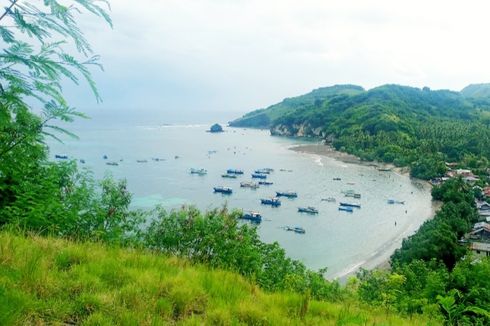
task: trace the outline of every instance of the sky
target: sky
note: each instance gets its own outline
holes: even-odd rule
[[[128,115],[143,116],[151,113],[160,118],[167,117],[171,120],[183,116],[193,115],[199,117],[216,112],[229,120],[249,111],[276,103],[287,97],[297,96],[319,87],[347,83],[370,88],[389,83],[436,89],[459,90],[471,83],[490,82],[490,45],[488,41],[490,2],[477,0],[466,1],[410,0],[372,0],[368,1],[292,0],[269,1],[265,0],[111,0],[111,14],[114,24],[113,29],[86,14],[79,17],[80,24],[96,53],[100,54],[106,71],[93,73],[105,102],[98,104],[86,95],[88,88],[66,86],[73,104],[87,112],[123,112]]]

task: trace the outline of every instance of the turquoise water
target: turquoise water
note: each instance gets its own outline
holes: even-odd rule
[[[209,209],[225,205],[246,210],[259,210],[265,219],[257,229],[261,237],[266,242],[278,241],[286,250],[290,257],[301,260],[309,267],[315,269],[328,267],[328,277],[341,277],[359,267],[372,267],[386,259],[401,242],[403,237],[413,233],[423,221],[431,215],[432,209],[429,186],[392,172],[380,172],[372,167],[345,163],[326,157],[292,151],[291,147],[305,143],[305,141],[270,136],[269,131],[227,128],[225,133],[215,134],[204,132],[210,125],[190,125],[156,126],[147,125],[118,127],[104,126],[74,129],[81,139],[51,144],[51,155],[66,154],[73,158],[83,158],[98,178],[109,172],[118,178],[127,178],[130,191],[134,194],[134,207],[148,208],[159,203],[169,208],[177,208],[183,205],[194,205],[201,209]],[[275,168],[268,180],[275,183],[255,190],[240,188],[239,182],[251,180],[253,170],[266,167]],[[282,207],[274,208],[261,205],[259,199],[273,196],[277,190],[290,190],[298,192],[298,199],[282,199]],[[338,201],[354,201],[362,203],[362,208],[350,213],[338,211]],[[246,174],[236,179],[224,179],[220,177],[229,168],[243,169]],[[319,214],[315,216],[297,213],[297,206],[314,206],[319,209]],[[225,186],[233,188],[233,194],[228,196],[213,193],[213,186]],[[341,191],[352,189],[362,194],[362,199],[344,198]],[[287,225],[303,227],[306,231],[304,235],[287,232],[282,228]],[[208,172],[206,176],[190,175],[189,168],[205,168]],[[388,197],[406,201],[406,205],[387,205]],[[118,161],[120,166],[107,166],[102,155],[107,155],[110,161]],[[336,197],[337,203],[322,202],[321,198]],[[162,158],[166,160],[156,162],[151,158]],[[343,181],[334,181],[333,177],[340,177]],[[136,160],[149,160],[138,164]],[[284,173],[279,169],[292,170]]]

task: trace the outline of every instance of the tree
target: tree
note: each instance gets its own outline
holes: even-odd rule
[[[62,81],[66,79],[78,84],[81,77],[87,81],[96,99],[100,102],[100,97],[90,72],[90,66],[102,67],[99,62],[99,56],[93,55],[91,47],[76,24],[76,17],[85,11],[96,15],[113,25],[107,13],[99,4],[110,6],[106,0],[71,0],[69,5],[64,5],[56,0],[46,0],[36,5],[37,1],[9,0],[10,3],[0,17],[0,38],[4,44],[4,48],[0,55],[0,159],[4,159],[16,148],[26,143],[41,143],[45,135],[57,138],[56,131],[73,136],[71,133],[52,124],[53,120],[71,121],[75,117],[84,115],[70,107],[62,93]],[[68,48],[74,48],[79,59],[69,52]]]
[[[7,223],[14,217],[19,217],[32,227],[36,226],[46,231],[46,226],[56,225],[57,216],[46,213],[60,214],[67,205],[67,198],[77,192],[64,186],[69,178],[75,176],[64,167],[47,161],[47,148],[44,142],[47,135],[58,139],[59,132],[73,136],[70,132],[55,125],[55,120],[72,121],[75,117],[84,116],[68,104],[62,92],[62,84],[66,79],[77,84],[83,79],[88,82],[97,101],[101,100],[91,76],[90,67],[101,67],[98,56],[94,55],[90,46],[77,25],[77,18],[85,12],[93,14],[112,24],[108,14],[100,5],[108,7],[107,0],[74,0],[68,1],[46,0],[42,1],[16,0],[2,0],[8,5],[0,15],[0,41],[3,45],[0,56],[0,225]]]

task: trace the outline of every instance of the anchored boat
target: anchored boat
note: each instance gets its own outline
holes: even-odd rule
[[[265,181],[259,181],[259,185],[273,185],[273,182]]]
[[[336,202],[336,199],[332,197],[327,197],[329,198],[322,198],[321,201],[332,202]]]
[[[208,174],[207,173],[207,170],[206,170],[202,168],[199,169],[191,168],[190,171],[191,174],[204,175]]]
[[[304,228],[296,226],[297,227],[293,227],[287,226],[285,229],[288,231],[292,231],[296,233],[303,234],[307,233],[306,232]]]
[[[344,211],[352,213],[353,212],[353,208],[351,207],[343,206],[341,206],[337,209],[340,211]]]
[[[244,213],[241,217],[241,219],[248,220],[254,223],[258,223],[257,224],[261,223],[262,219],[262,218],[261,214],[257,212],[252,211],[250,212]]]
[[[232,189],[228,187],[218,186],[213,188],[215,193],[232,194]]]
[[[227,172],[227,174],[234,174],[241,175],[245,173],[241,170],[235,169],[228,169]]]
[[[316,208],[309,206],[307,207],[300,207],[298,208],[298,212],[303,213],[314,214],[318,214],[318,210]]]
[[[343,196],[347,197],[351,197],[356,199],[360,199],[361,198],[361,194],[357,193],[345,193],[345,195]]]
[[[244,188],[248,188],[255,189],[259,188],[259,185],[253,182],[241,182],[240,185],[240,187]]]
[[[398,201],[393,199],[389,199],[387,200],[388,204],[399,204],[404,205],[405,203],[405,201]]]
[[[339,202],[340,206],[350,207],[361,208],[361,204],[357,203]]]
[[[276,191],[276,195],[279,197],[280,197],[295,198],[298,196],[296,192],[289,191],[279,192],[281,191],[277,192]]]
[[[266,205],[270,205],[274,207],[280,206],[281,204],[280,200],[276,197],[272,197],[274,198],[261,199],[261,204]]]
[[[264,174],[254,173],[252,174],[252,178],[265,179],[267,178],[267,175]]]
[[[224,174],[223,173],[222,178],[231,178],[236,179],[237,177],[237,175],[233,174]]]

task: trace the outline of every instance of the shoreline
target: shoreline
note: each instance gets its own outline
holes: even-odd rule
[[[398,167],[393,164],[389,163],[385,163],[377,161],[364,161],[355,155],[339,151],[333,148],[332,146],[321,143],[317,143],[313,144],[308,144],[296,145],[288,149],[300,153],[312,154],[317,155],[325,156],[348,164],[354,164],[372,167],[379,169],[389,169],[393,172],[403,175],[409,176],[410,171],[408,167]],[[418,179],[417,180],[424,183],[428,183],[427,181]]]
[[[390,258],[396,249],[401,247],[402,240],[416,232],[420,226],[415,229],[407,225],[404,229],[396,234],[369,257],[345,268],[344,270],[334,275],[333,279],[337,279],[344,283],[361,268],[370,269],[390,269]],[[378,169],[390,169],[390,171],[410,178],[409,169],[397,167],[393,165],[375,161],[369,162],[363,161],[357,156],[336,150],[331,146],[319,143],[313,144],[305,144],[289,147],[289,149],[298,153],[317,155],[326,157],[348,164],[353,164],[371,167]],[[422,223],[433,218],[442,205],[442,203],[437,201],[432,201],[431,210],[430,215],[423,219]],[[427,187],[432,187],[430,183],[424,180],[413,179]]]

